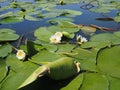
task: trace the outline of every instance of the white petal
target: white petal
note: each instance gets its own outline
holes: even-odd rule
[[[19,60],[24,59],[26,55],[24,51],[22,50],[18,50],[16,54],[16,56]]]
[[[50,38],[50,42],[53,43],[55,43],[56,44],[61,42],[61,37],[55,36],[57,35],[52,35]]]
[[[53,35],[59,36],[57,37],[62,37],[63,36],[62,32],[57,32]]]

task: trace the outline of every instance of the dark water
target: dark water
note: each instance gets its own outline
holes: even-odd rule
[[[82,24],[87,25],[94,24],[99,26],[104,27],[112,28],[116,30],[118,27],[119,29],[118,23],[117,23],[113,21],[100,21],[95,19],[98,18],[105,17],[102,14],[91,12],[88,10],[80,8],[80,6],[81,6],[83,5],[79,3],[79,4],[64,5],[60,6],[59,4],[56,8],[63,9],[70,9],[77,10],[83,12],[83,14],[75,17],[74,19],[74,23],[77,24]],[[49,19],[43,19],[39,21],[30,21],[26,20],[22,22],[10,24],[4,24],[0,25],[0,28],[10,28],[16,31],[19,35],[24,34],[25,36],[26,37],[30,39],[31,39],[35,38],[33,37],[34,31],[35,30],[40,27],[45,26],[49,26],[50,24],[46,21]],[[105,15],[110,17],[114,17],[116,13],[116,11],[112,11],[108,14],[105,14]],[[33,2],[33,0],[24,0],[27,1]],[[0,13],[1,15],[3,12]],[[3,5],[5,4],[0,4]]]

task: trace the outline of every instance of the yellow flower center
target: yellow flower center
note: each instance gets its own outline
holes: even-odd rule
[[[23,54],[24,53],[20,51],[18,54],[18,56],[22,56]]]

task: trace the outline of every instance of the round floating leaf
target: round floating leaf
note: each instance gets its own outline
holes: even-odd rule
[[[114,21],[116,22],[120,22],[120,16],[116,16],[115,18],[114,16]]]
[[[7,89],[13,90],[17,90],[17,89],[29,75],[32,74],[33,71],[37,68],[38,68],[38,66],[28,61],[24,62],[21,61],[17,59],[15,55],[12,54],[8,56],[6,60],[7,67],[8,66],[10,66],[10,72],[8,73],[8,77],[4,80],[4,84],[3,82],[2,85],[0,89],[3,90],[9,90]]]
[[[8,44],[4,44],[6,45],[1,45],[0,48],[0,57],[4,58],[5,57],[10,53],[12,52],[12,46]]]
[[[59,17],[52,19],[51,19],[47,21],[51,24],[56,24],[62,21],[70,21],[68,22],[72,21],[70,22],[75,21],[71,18],[68,18]]]
[[[91,37],[90,41],[93,42],[99,42],[101,43],[104,42],[109,44],[107,46],[116,44],[120,44],[120,38],[116,37],[114,34],[108,33],[104,33],[102,34],[98,34]]]
[[[0,84],[1,82],[5,77],[7,73],[7,69],[6,66],[7,68],[5,61],[5,60],[0,59],[0,73],[1,71],[0,78]]]
[[[92,12],[103,13],[110,13],[110,10],[104,7],[100,6],[99,7],[90,9]]]
[[[5,33],[15,33],[15,31],[11,29],[7,28],[4,28],[0,29],[0,34]]]
[[[0,23],[4,24],[13,23],[22,22],[24,19],[22,17],[14,16],[9,16],[11,17],[2,18],[0,22]]]
[[[2,28],[4,29],[0,29],[0,42],[3,41],[11,41],[16,40],[20,37],[16,34],[13,34],[16,32],[10,29]]]
[[[94,59],[96,56],[96,52],[90,51],[91,50],[86,50],[81,48],[77,48],[73,50],[74,53],[78,53],[72,57],[74,57],[75,58],[84,60],[82,59]]]
[[[32,21],[39,21],[39,19],[29,15],[25,15],[25,19]]]
[[[90,40],[93,42],[110,42],[112,40],[113,36],[112,34],[108,33],[104,33],[102,34],[97,34],[93,36],[92,36]]]
[[[71,52],[75,46],[74,44],[59,44],[57,45],[58,47],[57,53],[58,51],[58,53],[63,52]]]
[[[97,51],[92,51],[79,48],[78,48],[74,50],[73,49],[73,53],[77,53],[74,55],[69,55],[72,57],[76,58],[77,61],[81,63],[80,64],[81,70],[93,71],[98,72],[99,71],[97,65],[96,67],[96,62],[95,58],[96,58]]]
[[[35,48],[38,52],[39,51],[44,48],[48,50],[49,51],[53,52],[57,50],[57,45],[51,44],[49,42],[45,42],[38,40],[34,41],[35,45],[36,43]]]
[[[116,78],[108,76],[108,78],[110,85],[110,90],[120,90],[120,79],[118,78]]]
[[[120,31],[116,32],[114,32],[114,35],[120,38]]]
[[[50,38],[52,34],[53,35],[50,31],[47,30],[47,28],[43,27],[39,28],[34,32],[35,37],[37,37],[37,39],[48,42],[50,42]]]
[[[84,43],[80,46],[83,48],[89,48],[94,47],[100,49],[107,46],[111,45],[111,43],[109,42],[87,42],[85,43]]]
[[[63,14],[66,13],[74,15],[82,15],[82,12],[80,11],[75,10],[65,9],[65,13],[64,11]],[[62,15],[62,14],[61,13],[61,15]]]
[[[73,23],[69,21],[61,21],[57,24],[64,27],[74,27],[72,28],[76,27],[76,24]]]
[[[32,57],[32,61],[37,63],[40,64],[42,63],[40,62],[47,62],[45,63],[54,61],[59,58],[60,58],[60,55],[57,54],[53,52],[50,52],[46,50],[41,50],[41,51]]]
[[[79,74],[78,76],[73,79],[70,83],[61,89],[59,90],[72,90],[70,89],[74,90],[78,90],[81,85],[83,81],[83,74]]]
[[[104,75],[97,73],[85,73],[84,76],[84,78],[82,86],[80,89],[81,90],[90,90],[88,89],[95,90],[109,90],[109,83],[107,79]]]
[[[120,68],[119,70],[120,66],[120,46],[113,46],[115,47],[107,48],[106,48],[102,50],[98,53],[97,62],[97,64],[101,71],[103,71],[103,72],[112,76],[120,78]]]

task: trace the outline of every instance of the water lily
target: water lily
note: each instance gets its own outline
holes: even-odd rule
[[[61,37],[60,37],[56,35],[52,35],[50,38],[50,42],[56,44],[61,42]]]
[[[57,32],[53,35],[59,36],[57,37],[62,37],[63,36],[62,32]]]
[[[78,35],[77,37],[77,41],[80,45],[81,44],[88,41],[86,38],[80,35]]]
[[[20,60],[21,60],[25,59],[26,55],[26,53],[22,50],[17,50],[16,57]]]

